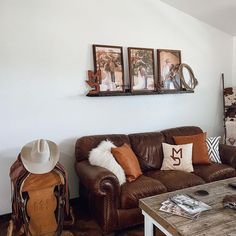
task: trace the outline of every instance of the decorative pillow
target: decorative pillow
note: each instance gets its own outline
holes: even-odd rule
[[[175,145],[171,145],[166,143],[162,143],[164,157],[162,165],[161,170],[179,170],[189,172],[193,172],[192,157],[192,150],[193,144]]]
[[[141,175],[142,175],[142,171],[141,171],[139,163],[135,154],[128,144],[124,143],[121,147],[113,148],[112,147],[111,151],[117,161],[122,167],[123,168],[128,182],[132,182],[133,181]]]
[[[222,163],[220,158],[219,151],[219,141],[221,137],[219,136],[217,137],[210,137],[206,138],[206,142],[208,149],[208,153],[209,159],[213,162],[218,163]]]
[[[95,148],[90,151],[89,158],[88,158],[91,165],[96,165],[107,169],[113,173],[118,179],[120,184],[121,185],[126,182],[126,179],[124,171],[120,165],[117,162],[113,156],[111,152],[111,148],[115,148],[116,147],[112,142],[103,140],[96,148]]]
[[[206,133],[200,133],[200,134],[188,136],[174,136],[175,143],[178,145],[184,144],[193,143],[193,147],[192,160],[193,164],[209,164],[211,163],[208,156],[208,151],[207,146],[205,141],[206,139]]]

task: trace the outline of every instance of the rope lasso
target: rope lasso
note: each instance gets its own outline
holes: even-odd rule
[[[178,66],[177,67],[177,73],[179,76],[179,78],[182,84],[182,87],[186,89],[187,90],[194,90],[194,88],[198,85],[198,81],[194,75],[194,73],[191,67],[188,65],[184,63],[183,63]],[[183,70],[185,67],[189,73],[190,79],[189,83],[186,82],[184,76]]]

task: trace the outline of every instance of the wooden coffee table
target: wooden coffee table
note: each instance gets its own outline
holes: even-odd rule
[[[139,205],[142,210],[144,217],[145,236],[153,236],[153,225],[154,225],[165,234],[169,236],[194,236],[214,236],[236,236],[236,210],[225,208],[223,208],[222,201],[225,195],[232,194],[236,194],[236,189],[229,187],[227,183],[236,182],[236,177],[228,179],[197,186],[162,194],[142,199],[139,201]],[[197,220],[193,220],[159,211],[162,202],[168,199],[168,197],[180,194],[187,194],[211,206],[213,208],[208,211],[202,212]],[[205,190],[209,192],[209,195],[205,196],[199,196],[194,193],[198,190]]]

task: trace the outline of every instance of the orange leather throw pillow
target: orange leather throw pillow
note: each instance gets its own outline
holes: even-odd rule
[[[178,145],[184,144],[193,143],[193,149],[192,158],[193,164],[209,164],[211,163],[208,156],[208,149],[205,141],[206,139],[206,133],[200,133],[200,134],[188,136],[174,136],[175,143]]]
[[[142,171],[141,171],[139,163],[135,154],[132,150],[129,145],[125,143],[121,146],[116,148],[111,148],[111,151],[116,160],[121,166],[124,170],[126,177],[127,181],[130,182],[134,181],[137,178],[141,175],[142,175]]]

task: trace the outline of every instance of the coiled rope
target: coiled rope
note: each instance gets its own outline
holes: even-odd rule
[[[182,87],[186,89],[187,90],[194,90],[194,88],[198,85],[198,81],[194,75],[194,73],[191,67],[188,65],[184,63],[183,63],[179,65],[177,71],[178,69],[177,73],[179,76],[179,78],[182,84]],[[184,67],[188,72],[190,77],[190,81],[189,79],[188,84],[185,80],[183,71]]]

